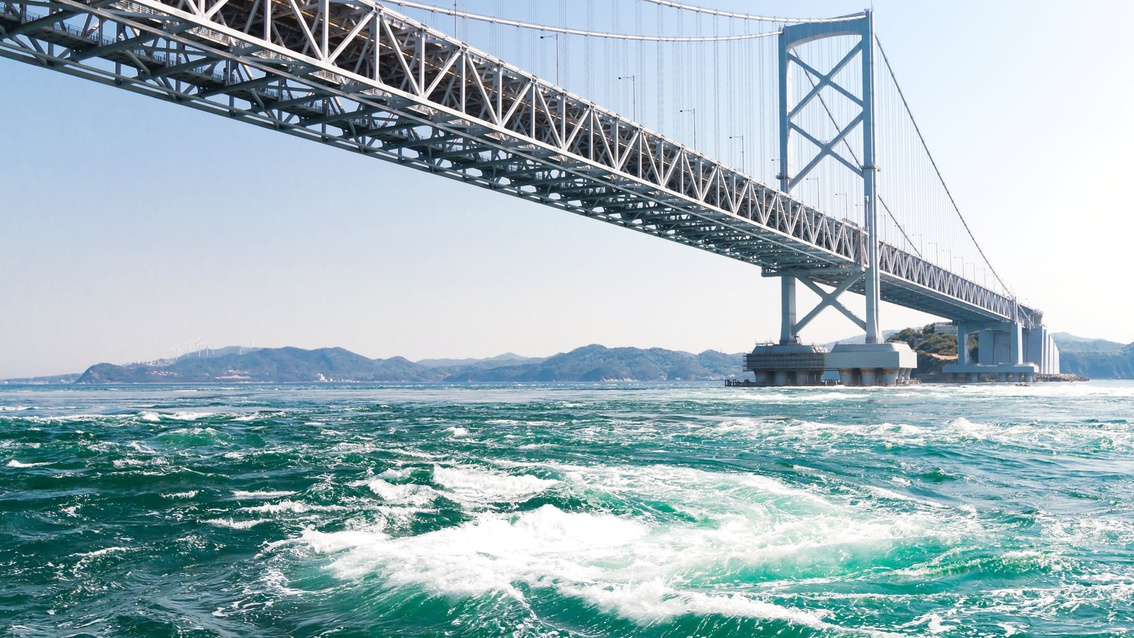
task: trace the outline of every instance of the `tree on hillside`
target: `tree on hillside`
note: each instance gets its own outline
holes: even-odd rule
[[[887,342],[906,342],[918,355],[918,368],[913,375],[918,376],[939,371],[942,364],[950,359],[956,360],[957,354],[957,338],[955,334],[950,334],[937,332],[935,324],[929,324],[920,329],[912,328],[907,328],[891,336]],[[975,361],[977,356],[977,337],[974,333],[969,339],[969,348],[970,360]]]

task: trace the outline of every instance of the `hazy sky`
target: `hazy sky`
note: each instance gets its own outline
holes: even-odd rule
[[[563,212],[24,64],[0,58],[0,181],[4,186],[0,209],[0,378],[80,371],[96,361],[127,362],[167,356],[192,344],[319,347],[340,346],[371,357],[482,357],[507,352],[544,356],[590,343],[738,352],[778,335],[778,280],[761,278],[758,268]],[[1134,90],[1125,78],[1134,61],[1128,30],[1134,19],[1134,2],[900,2],[875,2],[877,29],[947,181],[994,266],[1025,301],[1044,310],[1049,328],[1089,336],[1134,342],[1133,301],[1121,276],[1134,233],[1131,209]],[[760,3],[713,0],[712,5],[787,15],[834,15],[860,10],[861,2]],[[822,342],[856,334],[854,325],[830,310],[803,333],[804,340]],[[882,326],[896,329],[932,320],[924,315],[885,305]]]

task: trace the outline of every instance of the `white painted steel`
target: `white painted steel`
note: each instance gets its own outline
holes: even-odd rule
[[[836,286],[845,279],[845,268],[863,265],[864,229],[825,214],[667,138],[370,0],[303,2],[299,0],[0,0],[0,55],[485,187],[761,266],[766,276],[805,271],[811,281]],[[1029,327],[1042,323],[1040,313],[889,244],[879,247],[882,299],[958,321],[1017,320]]]

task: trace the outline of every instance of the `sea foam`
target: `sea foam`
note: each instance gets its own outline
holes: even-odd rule
[[[13,468],[31,468],[45,465],[49,464],[45,462],[35,462],[27,463],[19,461],[15,459],[10,459],[6,465],[6,467]]]
[[[480,511],[471,522],[413,536],[391,536],[384,531],[304,532],[302,539],[315,553],[335,555],[329,567],[341,579],[355,579],[377,574],[394,586],[419,586],[444,595],[479,596],[502,594],[524,600],[524,591],[548,587],[621,616],[647,623],[688,614],[718,614],[776,620],[813,628],[827,627],[822,614],[775,605],[753,596],[705,592],[700,585],[739,571],[763,574],[787,580],[841,574],[891,553],[895,546],[957,534],[967,517],[930,507],[924,512],[886,513],[867,500],[854,505],[764,476],[738,473],[717,473],[671,466],[619,467],[582,467],[550,464],[542,470],[563,477],[559,481],[468,467],[435,467],[433,479],[445,494],[459,493],[472,511]],[[595,511],[565,511],[550,504],[518,513],[484,511],[485,502],[522,498],[553,488],[581,494],[598,492],[639,502],[665,502],[667,514],[627,516]],[[377,479],[368,484],[375,493],[403,503],[417,494],[416,486],[396,485]]]
[[[530,475],[512,475],[465,466],[451,467],[434,466],[432,475],[433,481],[444,489],[447,495],[466,503],[488,503],[523,499],[553,487],[559,482]]]

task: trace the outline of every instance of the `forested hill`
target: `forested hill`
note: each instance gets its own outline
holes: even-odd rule
[[[707,351],[696,355],[657,348],[646,349],[630,348],[608,348],[598,345],[591,345],[551,357],[544,361],[462,372],[452,375],[448,380],[461,381],[513,381],[546,382],[628,380],[688,380],[721,379],[742,376],[743,356],[739,354],[726,354],[714,351]]]
[[[1067,333],[1054,333],[1053,337],[1060,351],[1060,372],[1092,379],[1134,379],[1134,343],[1126,344],[1100,339],[1081,338]],[[936,332],[933,324],[920,329],[909,328],[890,336],[890,341],[905,341],[918,353],[919,365],[915,377],[940,372],[942,365],[955,361],[957,353],[956,335]],[[974,334],[970,341],[970,356],[975,360],[977,356],[978,342]]]
[[[371,359],[338,347],[310,350],[289,347],[248,350],[229,348],[207,353],[195,353],[161,363],[118,365],[102,363],[90,367],[73,382],[83,384],[128,383],[188,383],[427,382],[546,382],[708,380],[745,377],[743,355],[708,351],[698,354],[655,348],[609,348],[599,345],[590,345],[546,358],[528,358],[510,354],[488,359],[436,359],[413,362],[403,358]],[[1134,379],[1134,345],[1057,333],[1053,336],[1061,350],[1061,372],[1097,379]],[[906,341],[919,353],[919,374],[932,373],[957,356],[955,336],[935,333],[927,327],[921,330],[911,329],[893,334],[890,339]],[[76,377],[68,375],[39,380],[11,380],[27,382],[69,383]]]
[[[1099,339],[1087,339],[1064,333],[1055,333],[1053,337],[1060,350],[1060,366],[1063,373],[1075,374],[1092,379],[1134,379],[1134,343],[1125,344]]]
[[[117,365],[102,362],[87,369],[76,382],[82,384],[129,383],[256,383],[349,382],[512,382],[555,381],[559,382],[624,380],[645,381],[726,379],[743,375],[743,356],[712,351],[695,354],[662,349],[614,348],[592,345],[548,358],[525,358],[512,355],[486,360],[464,360],[458,361],[432,360],[417,364],[404,358],[371,359],[340,348],[306,350],[298,348],[264,348],[243,352],[226,349],[223,353],[210,356],[198,353],[158,364]]]

